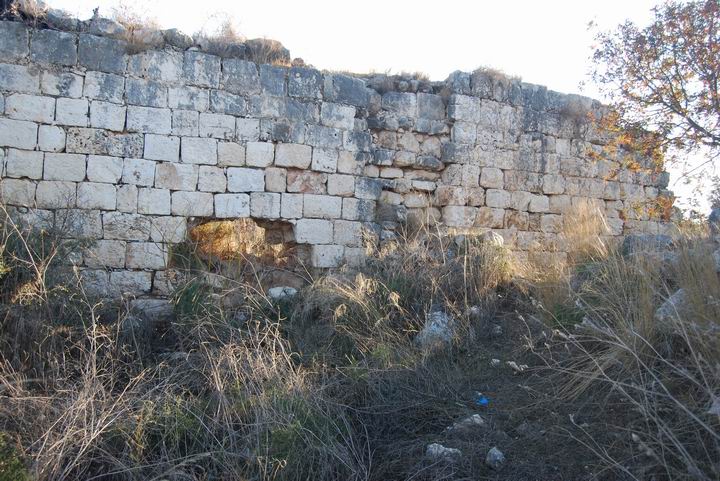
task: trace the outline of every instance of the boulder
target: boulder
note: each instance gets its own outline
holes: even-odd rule
[[[437,347],[446,346],[452,342],[455,332],[455,320],[448,314],[442,311],[434,311],[427,316],[424,328],[418,333],[415,339],[416,344],[425,349],[432,349]]]
[[[498,470],[502,468],[506,461],[506,459],[503,452],[496,447],[492,447],[488,452],[486,456],[485,463],[487,466],[494,470]]]
[[[654,315],[655,322],[664,323],[670,322],[677,318],[678,314],[683,311],[689,299],[687,291],[681,288],[669,297],[656,311]]]
[[[504,247],[504,238],[499,234],[493,231],[486,231],[482,236],[483,243],[494,246],[499,247]]]
[[[484,418],[478,414],[474,414],[454,423],[446,429],[447,431],[458,432],[466,432],[470,431],[487,426],[487,424]]]
[[[440,460],[448,460],[453,461],[459,459],[462,455],[461,451],[457,449],[453,448],[448,448],[438,443],[433,443],[428,445],[426,449],[426,457],[435,461]]]
[[[116,38],[120,38],[125,36],[127,32],[126,28],[118,22],[114,20],[97,16],[95,16],[87,22],[86,27],[87,32],[95,35]]]
[[[269,289],[267,293],[269,298],[275,301],[283,301],[288,300],[292,298],[297,295],[297,289],[291,287],[285,286],[278,286]]]
[[[188,35],[178,29],[174,28],[162,31],[163,36],[166,43],[171,46],[184,50],[189,48],[193,46],[193,39]]]

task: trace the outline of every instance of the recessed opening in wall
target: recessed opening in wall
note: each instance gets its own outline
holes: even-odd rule
[[[225,276],[232,279],[242,280],[251,277],[255,279],[260,278],[262,284],[273,285],[297,285],[302,283],[300,277],[293,272],[300,272],[309,258],[306,246],[296,244],[292,224],[285,222],[245,218],[228,220],[205,220],[197,222],[189,228],[187,242],[174,248],[172,263],[177,267],[188,269],[207,271]]]

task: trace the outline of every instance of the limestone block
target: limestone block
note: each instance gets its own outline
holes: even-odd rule
[[[354,195],[355,187],[355,177],[351,175],[333,174],[329,174],[327,182],[327,190],[329,195],[347,197]]]
[[[233,166],[242,166],[246,165],[246,148],[242,145],[232,142],[218,142],[218,166],[222,167]]]
[[[288,87],[288,92],[290,96],[311,99],[322,99],[323,78],[322,74],[318,71],[314,69],[301,67],[294,67],[289,70]]]
[[[180,138],[172,136],[164,136],[152,134],[145,134],[144,153],[143,157],[146,159],[167,161],[172,162],[178,162],[180,146]]]
[[[474,225],[477,227],[488,227],[492,229],[502,229],[505,213],[504,209],[498,209],[490,207],[481,207],[477,209],[477,214],[475,217],[475,221]]]
[[[297,243],[304,244],[329,244],[333,242],[333,222],[321,219],[308,219],[302,218],[297,221],[294,227],[295,239]]]
[[[565,189],[565,179],[563,176],[555,174],[546,174],[543,177],[542,193],[547,194],[560,194],[564,193]]]
[[[83,252],[83,262],[85,266],[93,268],[125,268],[126,246],[126,241],[99,239]]]
[[[45,157],[43,179],[48,180],[75,181],[81,181],[85,179],[86,163],[86,156],[79,154],[51,153],[47,153]]]
[[[284,219],[300,219],[303,215],[303,194],[282,193],[281,196],[281,217]]]
[[[170,191],[166,189],[146,188],[140,188],[138,191],[138,195],[137,212],[141,214],[146,214],[169,215],[171,212],[171,196]]]
[[[510,193],[510,203],[509,207],[521,211],[528,211],[530,202],[533,197],[533,194],[523,191],[514,191]]]
[[[472,207],[451,206],[447,206],[442,208],[442,219],[445,224],[450,227],[461,227],[465,228],[474,226],[478,210],[478,208]]]
[[[488,189],[485,194],[485,202],[488,207],[503,209],[511,207],[512,202],[511,197],[511,193],[507,191],[496,189]]]
[[[152,285],[152,273],[141,271],[126,271],[114,271],[109,273],[109,284],[108,295],[116,296],[129,295],[140,295],[149,293]]]
[[[248,108],[246,99],[244,97],[220,90],[212,90],[210,94],[210,109],[214,112],[236,116],[241,116],[246,115]]]
[[[260,121],[257,119],[250,119],[236,118],[236,133],[238,141],[245,142],[253,142],[259,140],[260,126]]]
[[[169,87],[168,92],[168,106],[173,109],[193,110],[194,111],[203,112],[207,110],[209,106],[209,94],[207,90],[194,87],[184,86],[179,87]]]
[[[286,95],[287,93],[286,81],[287,69],[281,67],[265,64],[259,65],[260,81],[262,92],[269,95],[282,96]]]
[[[28,46],[29,42],[29,37],[27,29],[23,23],[10,21],[0,21],[0,43],[3,47],[0,51],[0,61],[16,61],[25,58],[29,52]]]
[[[114,157],[90,155],[87,161],[87,179],[91,182],[116,183],[121,179],[123,168],[123,159]]]
[[[358,107],[366,108],[370,105],[371,95],[372,91],[367,88],[364,81],[360,79],[341,74],[334,74],[330,75],[326,75],[324,81],[324,95],[327,100],[338,103],[351,105]]]
[[[549,198],[549,212],[551,213],[562,214],[570,212],[572,207],[571,202],[571,197],[567,195],[550,195]]]
[[[14,149],[8,149],[7,156],[5,162],[5,176],[13,178],[19,178],[26,177],[32,179],[42,179],[43,175],[43,162],[44,156],[43,152],[18,150]]]
[[[337,245],[313,245],[311,252],[311,266],[319,268],[331,268],[340,266],[343,260],[344,252],[344,247]]]
[[[549,198],[544,195],[538,195],[536,194],[531,196],[528,208],[529,212],[538,212],[540,213],[549,212]]]
[[[445,105],[441,96],[439,95],[424,93],[417,93],[417,101],[418,117],[422,119],[437,120],[441,120],[445,119]]]
[[[349,151],[356,152],[369,152],[372,148],[372,137],[369,133],[355,130],[357,131],[343,131],[343,136],[342,140],[343,148]]]
[[[462,206],[467,204],[468,198],[468,192],[464,187],[441,185],[436,188],[434,199],[434,205],[441,206],[446,206],[450,205],[457,206]]]
[[[354,107],[328,102],[323,102],[321,108],[320,118],[322,125],[338,129],[353,130],[356,110]]]
[[[506,210],[505,213],[504,227],[507,229],[528,230],[529,228],[529,221],[530,217],[527,212],[523,212],[512,210]]]
[[[337,168],[338,173],[357,175],[361,173],[364,166],[363,163],[357,160],[355,154],[352,152],[341,150],[339,153]]]
[[[165,268],[167,264],[168,256],[167,250],[161,244],[153,242],[127,242],[126,268],[135,269],[144,269],[161,270]]]
[[[127,78],[125,84],[125,98],[128,105],[134,105],[159,108],[168,107],[168,96],[167,87],[163,84],[155,81],[132,78]]]
[[[153,80],[168,82],[176,82],[181,78],[183,67],[183,56],[180,52],[170,51],[149,50],[131,56],[128,63],[128,72],[133,75]]]
[[[85,76],[83,91],[84,96],[92,99],[112,102],[118,104],[123,102],[124,92],[124,85],[125,81],[124,77],[117,75],[100,72],[88,71]]]
[[[558,233],[562,231],[563,223],[563,217],[559,215],[551,214],[546,214],[541,216],[540,228],[542,232],[551,233]]]
[[[137,211],[138,188],[134,185],[119,185],[117,188],[117,209],[119,212],[130,213],[136,213]]]
[[[76,44],[76,36],[72,33],[46,29],[48,30],[34,30],[31,40],[30,47],[30,58],[35,62],[45,64],[55,64],[59,65],[72,66],[76,64],[78,59],[78,54]]]
[[[94,36],[94,35],[81,34],[79,37],[78,50],[78,56],[79,64],[90,70],[112,73],[121,74],[125,72],[127,61],[126,50],[127,46],[126,42],[105,37]]]
[[[115,210],[117,198],[116,195],[116,188],[114,185],[105,183],[82,182],[77,185],[77,204],[78,208],[85,209]]]
[[[485,202],[484,203],[485,193],[485,189],[478,187],[471,187],[469,188],[465,188],[467,195],[467,205],[472,206],[483,206]]]
[[[345,246],[356,247],[362,246],[363,236],[362,223],[358,222],[342,220],[337,220],[334,224],[334,238],[333,243]]]
[[[107,102],[99,101],[93,101],[90,105],[90,126],[96,128],[104,129],[118,132],[123,131],[125,127],[126,107]]]
[[[160,188],[174,190],[195,191],[198,182],[199,170],[198,165],[193,165],[170,163],[160,163],[156,165],[155,187]]]
[[[328,195],[304,194],[303,206],[303,213],[304,217],[313,218],[336,219],[341,217],[342,207],[342,198]]]
[[[504,172],[505,184],[505,188],[509,190],[520,190],[537,193],[542,192],[543,176],[537,173],[517,170],[507,170]]]
[[[265,180],[264,171],[259,169],[243,168],[227,168],[228,188],[229,192],[261,192],[265,190]]]
[[[88,101],[84,99],[58,98],[56,103],[55,118],[56,123],[62,125],[82,127],[87,127],[89,118],[88,115],[89,105]]]
[[[371,221],[375,220],[375,202],[371,200],[367,200],[352,198],[343,198],[342,218],[346,220],[350,220]]]
[[[438,171],[443,170],[444,166],[443,162],[439,159],[433,156],[422,155],[417,157],[416,164],[419,168],[424,169]]]
[[[402,116],[413,118],[417,117],[417,96],[413,93],[389,92],[382,95],[382,109],[396,114]]]
[[[195,137],[199,135],[199,113],[195,111],[183,110],[174,110],[172,114],[172,128],[171,130],[173,135]]]
[[[183,72],[185,80],[192,85],[217,88],[219,85],[221,65],[220,58],[215,56],[196,51],[187,50],[184,54],[184,61]]]
[[[287,191],[293,193],[301,193],[322,194],[326,193],[327,174],[295,169],[287,171]]]
[[[246,145],[246,162],[248,166],[259,167],[267,167],[273,164],[275,153],[275,147],[273,143],[265,142],[248,142]]]
[[[150,231],[150,218],[144,215],[116,212],[106,212],[102,214],[102,220],[105,239],[128,240],[132,240],[145,241],[149,239]]]
[[[479,185],[486,188],[498,189],[502,189],[504,185],[504,178],[503,171],[497,168],[487,167],[483,167],[481,171],[481,175],[479,181]]]
[[[187,239],[187,219],[184,217],[168,216],[150,217],[150,240],[154,242],[176,243],[181,242]]]
[[[6,64],[0,63],[0,91],[4,91],[35,94],[39,92],[39,75],[35,69],[30,69],[26,66]]]
[[[56,210],[55,220],[57,229],[69,238],[84,239],[100,239],[103,235],[103,229],[101,213],[99,210],[71,209]]]
[[[101,296],[108,296],[110,291],[109,273],[103,269],[92,270],[94,269],[83,269],[80,273],[80,281],[84,290],[90,294]]]
[[[364,266],[367,260],[367,256],[364,248],[355,248],[345,246],[344,253],[343,262],[352,267],[359,267]]]
[[[234,58],[225,58],[222,63],[222,73],[221,82],[224,89],[232,93],[243,95],[248,95],[260,93],[260,82],[259,75],[256,64],[246,61]]]
[[[156,162],[148,160],[142,159],[125,158],[123,164],[122,183],[144,186],[151,186],[154,184],[155,174]]]
[[[155,272],[153,279],[152,293],[157,296],[168,297],[172,296],[176,289],[183,284],[184,280],[182,272],[171,269],[166,269],[166,270]]]
[[[379,198],[382,190],[382,182],[377,179],[358,177],[355,183],[355,196],[360,199],[375,200]]]
[[[400,205],[403,201],[403,196],[397,193],[388,191],[383,191],[379,200],[381,204]]]
[[[312,154],[311,170],[332,173],[337,171],[338,152],[332,149],[314,148]]]
[[[221,139],[232,139],[235,134],[235,118],[229,115],[210,113],[200,113],[199,118],[199,135],[202,137],[211,137]]]
[[[413,189],[425,192],[431,192],[435,190],[437,186],[436,182],[421,180],[412,180],[411,184]],[[406,176],[407,178],[407,173]]]
[[[440,140],[436,137],[428,137],[421,142],[420,149],[420,154],[432,156],[438,158],[442,156],[442,144]]]
[[[35,193],[36,197],[36,203],[38,208],[57,209],[74,207],[76,202],[76,184],[72,182],[58,181],[42,181],[37,183],[37,188]]]
[[[217,148],[217,139],[205,138],[182,137],[181,142],[181,162],[191,164],[201,164],[216,165],[218,161]]]
[[[331,149],[336,149],[342,147],[342,132],[338,129],[311,124],[307,126],[306,136],[307,134],[306,142],[307,144],[317,148],[317,147]]]
[[[464,95],[455,94],[450,96],[447,111],[449,119],[464,121],[475,123],[479,123],[481,119],[481,99]]]
[[[32,122],[22,121],[0,118],[0,146],[12,147],[20,149],[24,149],[31,150],[35,148],[38,136],[38,125]]]
[[[7,178],[0,179],[0,200],[4,203],[11,205],[27,207],[31,207],[35,205],[35,199],[36,185],[33,181]]]
[[[271,167],[266,169],[265,170],[265,190],[272,192],[285,192],[287,184],[287,170],[280,168],[275,168]]]
[[[280,217],[281,198],[281,194],[277,193],[272,193],[254,192],[250,194],[250,200],[251,216],[257,218],[275,219]]]
[[[42,151],[51,152],[59,152],[65,150],[66,138],[66,132],[60,127],[49,125],[40,125],[38,132],[38,146]]]
[[[196,192],[190,192],[178,191],[172,193],[172,207],[171,211],[173,215],[187,216],[192,217],[209,217],[213,215],[213,206],[214,202],[212,193]]]
[[[247,194],[217,194],[214,196],[215,208],[215,216],[219,218],[244,218],[250,216],[250,196]]]
[[[51,95],[55,95],[59,97],[65,97],[78,98],[82,96],[83,78],[79,75],[68,72],[43,71],[40,75],[40,91],[45,94]]]
[[[24,120],[49,123],[53,122],[55,111],[55,98],[24,94],[11,94],[6,97],[5,102],[5,112],[8,117],[18,120]]]
[[[127,130],[133,132],[150,133],[167,135],[171,133],[172,118],[170,109],[149,107],[137,106],[130,105],[127,109]]]
[[[225,192],[226,188],[227,182],[224,170],[222,168],[211,166],[202,165],[199,167],[198,190],[208,192]]]

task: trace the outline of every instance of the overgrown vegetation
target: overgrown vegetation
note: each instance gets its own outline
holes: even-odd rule
[[[273,300],[252,282],[230,282],[219,291],[196,272],[175,292],[173,319],[142,319],[123,304],[90,298],[67,277],[50,278],[32,265],[68,266],[69,257],[58,248],[38,250],[36,244],[63,246],[52,230],[30,231],[5,218],[0,336],[0,479],[72,480],[77,479],[141,480],[277,479],[281,480],[496,479],[579,479],[716,479],[718,474],[718,407],[720,351],[717,334],[720,285],[705,238],[687,239],[670,263],[645,255],[628,255],[605,238],[604,223],[592,210],[578,212],[563,235],[577,249],[552,271],[513,260],[507,249],[476,235],[452,236],[424,228],[405,231],[398,241],[368,247],[370,256],[364,268],[317,276],[293,298]],[[452,340],[442,347],[424,348],[416,340],[431,312],[443,312],[453,320]],[[659,323],[654,321],[656,308],[681,286],[692,300]],[[424,449],[435,441],[462,451],[460,460],[427,458]],[[509,464],[497,473],[482,462],[489,448],[497,445],[509,455]],[[486,425],[468,433],[447,428],[476,412],[486,418]],[[47,294],[64,286],[64,295],[16,296],[21,285],[42,283]],[[513,366],[491,362],[493,357],[515,361]],[[478,403],[479,391],[490,400],[489,407]]]

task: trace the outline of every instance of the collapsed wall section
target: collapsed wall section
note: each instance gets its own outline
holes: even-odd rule
[[[309,264],[320,269],[363,262],[363,234],[382,240],[392,238],[398,225],[413,216],[431,219],[455,230],[497,230],[514,250],[563,249],[558,235],[564,216],[574,206],[589,202],[607,214],[613,236],[635,231],[658,233],[666,226],[641,206],[666,196],[667,175],[646,160],[619,149],[607,153],[608,135],[587,118],[603,111],[598,103],[487,73],[455,73],[444,83],[385,77],[355,77],[300,67],[261,65],[235,58],[221,58],[192,48],[185,50],[170,47],[130,54],[124,41],[82,33],[34,29],[17,22],[0,22],[0,158],[2,162],[0,193],[11,214],[34,225],[61,225],[68,236],[96,240],[77,260],[85,275],[101,292],[165,293],[169,247],[186,239],[189,220],[249,218],[290,223],[296,244],[309,245]]]

